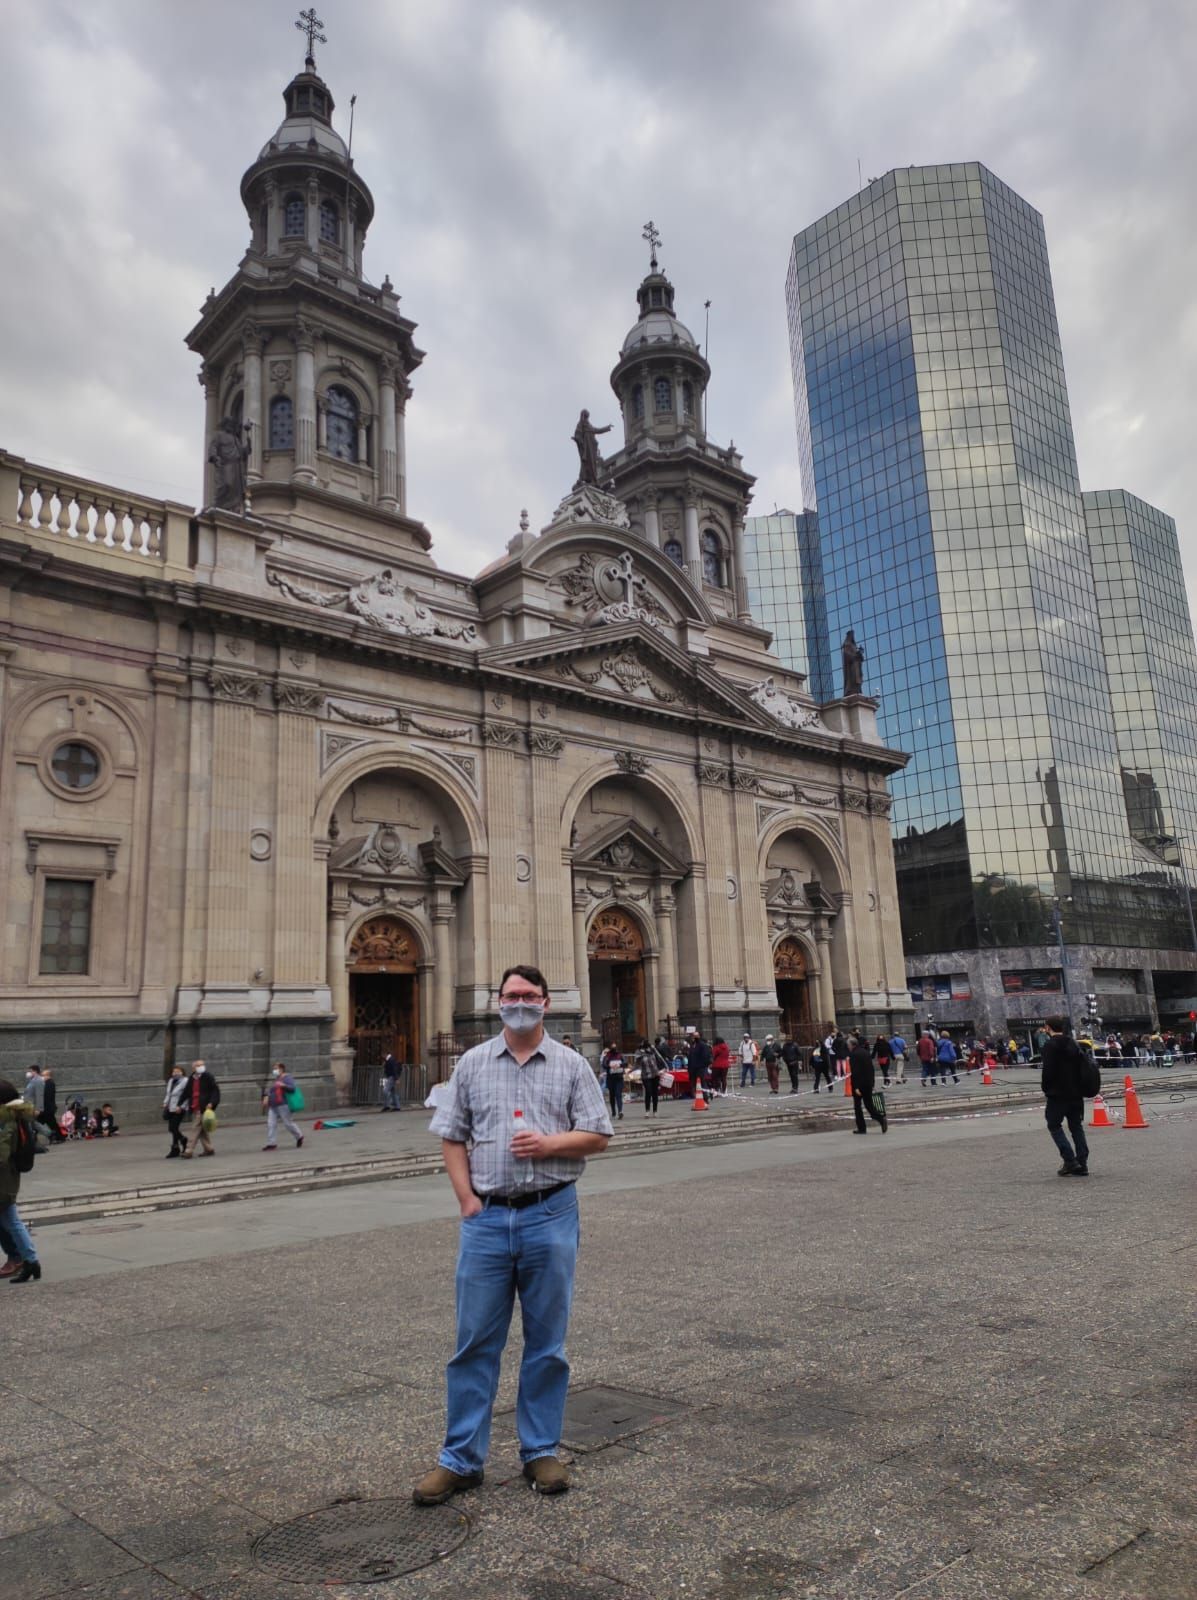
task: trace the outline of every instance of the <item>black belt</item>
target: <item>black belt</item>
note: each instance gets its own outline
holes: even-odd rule
[[[543,1189],[511,1196],[488,1194],[478,1196],[487,1205],[494,1205],[514,1209],[521,1209],[544,1200],[572,1185],[575,1180],[568,1180]]]

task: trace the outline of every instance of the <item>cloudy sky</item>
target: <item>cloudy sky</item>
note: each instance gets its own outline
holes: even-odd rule
[[[617,416],[607,382],[647,264],[640,227],[655,219],[682,316],[701,335],[704,299],[711,299],[709,431],[721,443],[733,436],[758,480],[754,510],[800,504],[783,297],[791,235],[892,166],[980,159],[1045,215],[1084,486],[1128,488],[1177,516],[1192,591],[1197,590],[1197,455],[1192,444],[1197,348],[1195,133],[1197,9],[1181,0],[590,0],[323,0],[318,67],[333,91],[342,133],[356,92],[355,161],[377,200],[365,265],[374,282],[390,272],[427,353],[409,410],[409,509],[430,525],[441,564],[473,572],[501,550],[525,505],[539,527],[576,474],[571,430],[583,404],[602,422]],[[3,294],[0,298],[0,448],[144,492],[194,502],[200,490],[203,413],[195,360],[181,343],[209,287],[229,278],[248,240],[238,180],[282,117],[281,88],[303,62],[295,5],[276,0],[6,0],[6,84],[0,105]]]

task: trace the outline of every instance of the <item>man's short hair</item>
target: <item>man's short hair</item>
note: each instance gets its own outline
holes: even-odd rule
[[[518,976],[530,984],[536,986],[547,999],[549,994],[548,984],[543,974],[536,966],[521,964],[509,967],[502,975],[497,992],[501,996],[509,978],[513,976]]]
[[[1064,1018],[1060,1016],[1054,1016],[1047,1019],[1046,1025],[1049,1031],[1057,1033],[1062,1033],[1066,1031],[1066,1022]]]

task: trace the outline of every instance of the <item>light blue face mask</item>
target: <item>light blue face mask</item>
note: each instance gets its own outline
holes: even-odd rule
[[[531,1031],[542,1023],[546,1004],[520,1000],[511,1002],[499,1002],[499,1015],[504,1026],[516,1032]]]

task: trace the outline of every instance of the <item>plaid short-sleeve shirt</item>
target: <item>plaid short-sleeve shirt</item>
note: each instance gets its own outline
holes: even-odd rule
[[[516,1160],[509,1146],[516,1130],[515,1109],[520,1108],[526,1129],[547,1134],[581,1130],[611,1136],[613,1131],[594,1072],[583,1057],[545,1034],[538,1048],[521,1067],[515,1059],[501,1034],[467,1051],[458,1062],[445,1097],[431,1121],[430,1131],[444,1139],[468,1145],[472,1186],[477,1194],[512,1195],[578,1179],[585,1166],[584,1158],[556,1156],[541,1160]]]

